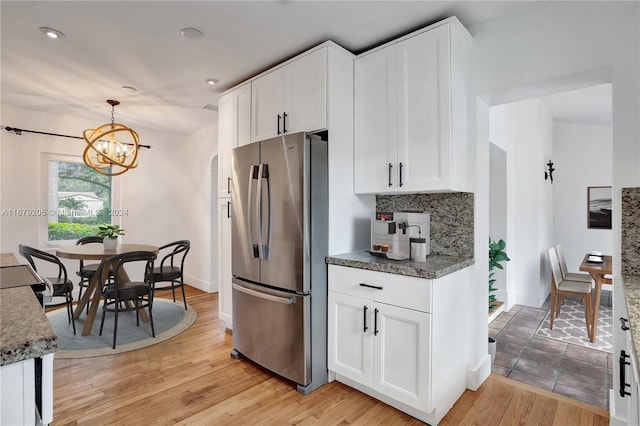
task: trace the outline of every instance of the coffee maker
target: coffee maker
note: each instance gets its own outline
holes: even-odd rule
[[[426,261],[426,257],[430,252],[429,238],[430,234],[430,217],[428,213],[420,212],[373,212],[371,226],[371,253],[375,255],[381,255],[394,260],[407,260],[411,258],[411,245],[415,244],[414,253],[420,253],[420,258],[415,261]]]

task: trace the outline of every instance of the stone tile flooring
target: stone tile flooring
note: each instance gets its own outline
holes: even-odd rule
[[[548,312],[550,304],[548,298],[541,309],[516,305],[508,312],[501,313],[489,326],[489,336],[496,338],[496,357],[491,372],[606,409],[609,409],[609,390],[613,385],[612,375],[614,358],[610,353],[559,341],[535,335],[536,330]],[[611,292],[605,291],[602,295],[601,304],[611,306]]]

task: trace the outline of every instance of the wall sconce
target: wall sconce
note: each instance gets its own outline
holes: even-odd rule
[[[550,183],[553,184],[553,173],[555,170],[553,167],[554,164],[550,159],[546,165],[548,169],[549,170],[545,171],[545,180],[550,179]]]

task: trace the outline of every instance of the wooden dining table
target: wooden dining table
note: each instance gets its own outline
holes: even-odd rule
[[[56,251],[57,256],[63,258],[81,260],[97,260],[102,261],[114,255],[138,251],[145,251],[152,252],[157,254],[159,250],[158,246],[139,244],[118,244],[114,250],[105,250],[104,245],[100,243],[59,247]],[[89,282],[87,289],[79,300],[74,313],[74,318],[78,319],[86,306],[90,302],[89,309],[81,335],[86,336],[90,334],[95,318],[101,297],[100,291],[104,283],[108,279],[109,268],[103,268],[103,272],[100,277],[96,274],[93,275]],[[119,276],[115,278],[121,281],[130,281],[124,268],[120,268]],[[140,318],[146,322],[148,318],[144,310],[140,308]]]
[[[592,291],[592,324],[590,336],[590,341],[594,343],[596,335],[598,320],[600,302],[603,284],[611,284],[611,279],[605,276],[612,274],[612,256],[602,256],[602,262],[592,262],[588,260],[590,255],[586,254],[578,270],[589,273],[595,282],[595,288],[593,293]]]

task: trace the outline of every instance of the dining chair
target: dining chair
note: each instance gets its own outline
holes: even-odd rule
[[[37,267],[35,258],[43,262],[38,262],[43,266],[44,262],[55,265],[58,271],[57,277],[41,277],[51,288],[50,297],[61,297],[65,299],[65,302],[44,304],[48,307],[66,306],[69,323],[72,324],[74,336],[76,334],[75,321],[73,317],[73,298],[72,296],[73,284],[68,278],[66,268],[57,256],[25,245],[19,244],[19,252],[29,263],[37,274]]]
[[[550,247],[548,251],[551,267],[552,274],[551,295],[550,329],[553,329],[553,320],[559,316],[563,297],[568,296],[582,297],[584,305],[587,330],[587,335],[590,339],[592,326],[591,301],[592,286],[591,282],[578,281],[563,278],[555,247]]]
[[[576,281],[587,282],[592,283],[592,278],[590,274],[586,273],[572,272],[568,272],[568,270],[563,252],[562,246],[559,244],[555,246],[555,247],[560,269],[563,279],[567,279]]]
[[[116,346],[119,312],[136,311],[136,325],[139,326],[139,309],[147,308],[152,335],[155,339],[155,331],[152,312],[154,291],[153,272],[154,261],[157,257],[155,253],[146,251],[135,251],[112,256],[102,261],[95,273],[105,277],[105,268],[109,268],[109,271],[113,271],[113,280],[105,284],[100,291],[102,296],[102,317],[99,334],[102,335],[106,313],[114,312],[113,350]],[[121,269],[128,264],[132,264],[138,262],[144,266],[143,281],[124,281],[123,277],[128,275]]]
[[[190,240],[179,240],[159,247],[159,253],[165,252],[159,266],[154,268],[153,272],[154,278],[154,283],[156,284],[155,290],[171,290],[173,295],[173,301],[175,304],[175,287],[177,286],[181,288],[185,310],[187,310],[186,298],[184,288],[184,265],[185,259],[190,249]],[[157,284],[160,282],[170,282],[171,286],[166,286],[158,287]]]
[[[95,263],[85,264],[81,258],[79,261],[79,270],[75,273],[81,278],[78,284],[79,290],[78,300],[80,300],[82,296],[83,289],[87,288],[91,279],[95,273],[100,263]],[[98,243],[102,244],[103,237],[99,236],[87,236],[81,238],[76,241],[75,245],[83,245],[87,244]],[[87,314],[89,310],[89,304],[87,304]],[[111,278],[112,274],[108,277]]]

